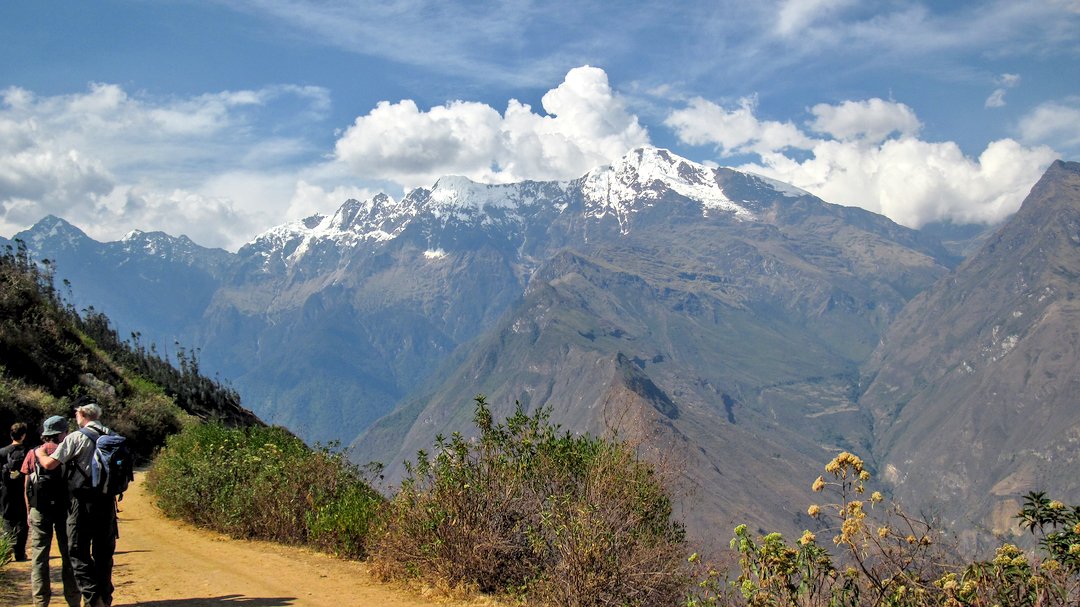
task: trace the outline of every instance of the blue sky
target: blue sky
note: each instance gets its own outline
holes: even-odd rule
[[[113,240],[134,228],[188,235],[201,244],[233,249],[270,227],[383,191],[396,196],[450,173],[490,182],[574,178],[641,145],[664,146],[692,160],[750,170],[793,183],[831,202],[866,207],[913,228],[937,220],[994,223],[1015,210],[1030,187],[1053,159],[1080,160],[1080,0],[949,2],[822,0],[648,2],[573,0],[444,1],[131,0],[71,3],[7,2],[0,5],[0,234],[9,236],[51,213],[64,217],[100,240]]]

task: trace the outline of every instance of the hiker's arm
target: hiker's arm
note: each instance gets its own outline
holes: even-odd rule
[[[27,515],[29,520],[31,505],[30,507],[28,496],[28,489],[30,485],[30,475],[26,474],[24,477],[24,484],[22,493],[26,507]]]
[[[49,455],[45,452],[43,447],[39,447],[36,451],[36,456],[40,465],[47,470],[52,470],[61,465],[60,461]]]

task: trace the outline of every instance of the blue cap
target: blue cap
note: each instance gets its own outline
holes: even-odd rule
[[[64,417],[58,415],[54,415],[45,420],[41,434],[42,437],[56,435],[66,432],[68,429],[68,420]]]

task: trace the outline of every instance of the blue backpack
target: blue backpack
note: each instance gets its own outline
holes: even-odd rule
[[[112,496],[121,496],[127,489],[130,482],[133,478],[133,466],[131,453],[127,445],[127,439],[123,436],[113,433],[100,434],[91,428],[84,427],[79,430],[96,445],[91,467],[90,487],[95,491]]]

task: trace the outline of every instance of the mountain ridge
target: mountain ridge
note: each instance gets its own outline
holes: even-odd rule
[[[289,427],[310,442],[345,441],[356,461],[381,460],[392,478],[417,448],[428,448],[435,434],[468,428],[469,404],[477,392],[487,393],[495,413],[506,413],[516,400],[530,408],[551,406],[553,420],[577,431],[629,433],[655,450],[678,453],[701,504],[687,515],[698,529],[720,529],[741,512],[760,527],[798,531],[812,524],[796,505],[810,499],[799,483],[840,449],[857,451],[886,468],[888,454],[872,451],[893,413],[884,405],[868,409],[859,400],[881,373],[865,366],[904,307],[957,266],[959,259],[935,239],[862,209],[833,205],[784,184],[729,169],[703,167],[662,150],[643,149],[571,181],[486,185],[451,176],[396,200],[383,194],[265,231],[217,266],[200,266],[211,285],[205,296],[186,299],[176,321],[201,351],[204,365],[230,378],[261,417]],[[157,284],[152,271],[141,278],[143,286]],[[119,258],[99,258],[122,268]]]

